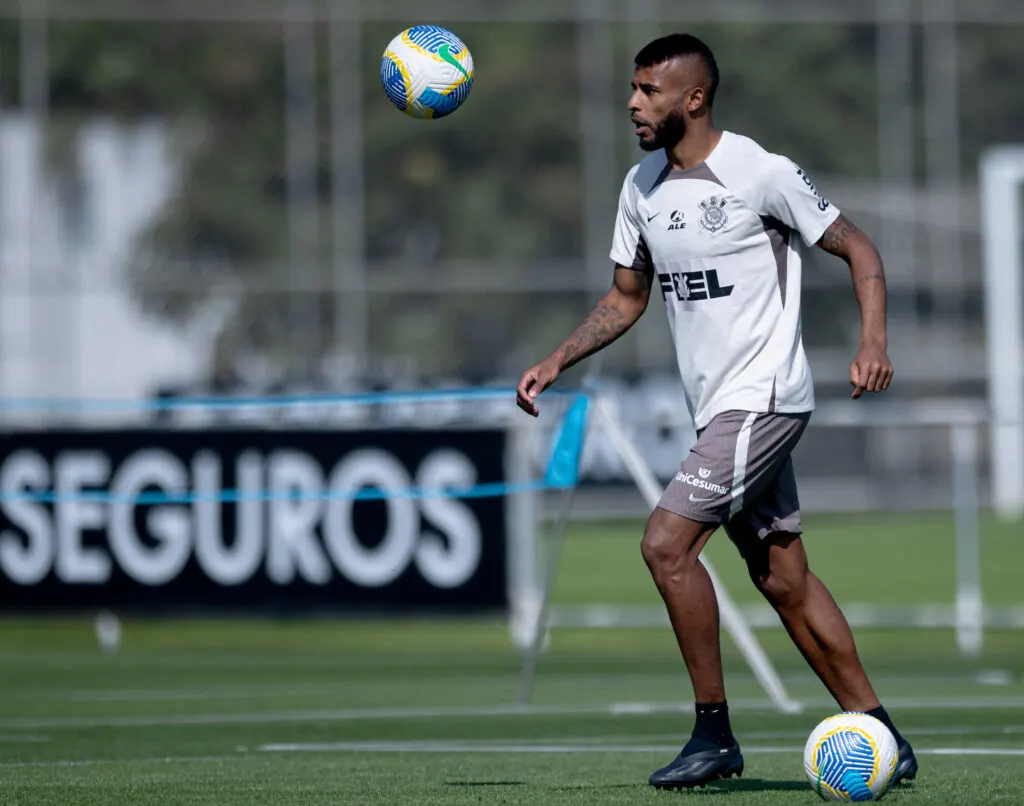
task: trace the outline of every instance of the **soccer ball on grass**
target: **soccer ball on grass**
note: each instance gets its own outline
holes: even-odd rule
[[[460,107],[469,96],[473,83],[474,68],[472,56],[464,42],[448,29],[432,25],[418,25],[402,31],[390,42],[381,60],[381,82],[388,98],[398,109],[415,118],[424,119],[436,119],[449,115]]]
[[[804,752],[804,768],[812,788],[825,800],[845,802],[861,802],[878,800],[885,794],[895,770],[898,758],[898,748],[894,736],[881,721],[864,713],[845,712],[827,718],[818,724],[808,738]]]

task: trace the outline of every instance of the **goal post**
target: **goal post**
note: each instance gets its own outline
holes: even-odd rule
[[[1014,519],[1024,518],[1024,312],[1024,282],[1021,249],[1023,208],[1020,189],[1024,181],[1024,145],[994,146],[983,153],[980,162],[980,210],[983,237],[988,389],[992,420],[990,443],[993,509],[1001,518]]]

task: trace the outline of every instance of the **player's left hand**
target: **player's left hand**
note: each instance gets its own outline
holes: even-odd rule
[[[866,391],[875,393],[887,390],[893,376],[893,367],[887,356],[885,347],[879,344],[862,342],[858,349],[850,370],[850,381],[854,389],[851,398],[857,399]]]

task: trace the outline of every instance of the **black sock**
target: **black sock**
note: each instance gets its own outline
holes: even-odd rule
[[[898,746],[906,742],[905,738],[898,731],[884,707],[880,706],[864,713],[879,720],[888,728],[895,738]]]
[[[729,718],[727,702],[723,701],[718,703],[695,703],[696,720],[692,735],[685,750],[692,752],[729,746],[735,741],[732,732]]]

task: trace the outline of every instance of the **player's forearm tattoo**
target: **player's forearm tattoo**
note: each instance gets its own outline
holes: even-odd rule
[[[831,254],[839,256],[845,254],[848,239],[860,230],[841,213],[838,217],[822,236],[821,241],[821,247]]]
[[[877,280],[881,281],[885,284],[886,279],[884,275],[880,274],[872,274],[856,279],[855,281],[855,285],[871,280]]]
[[[631,324],[623,312],[614,303],[607,299],[602,299],[587,316],[560,348],[562,367],[567,368],[618,338]]]

